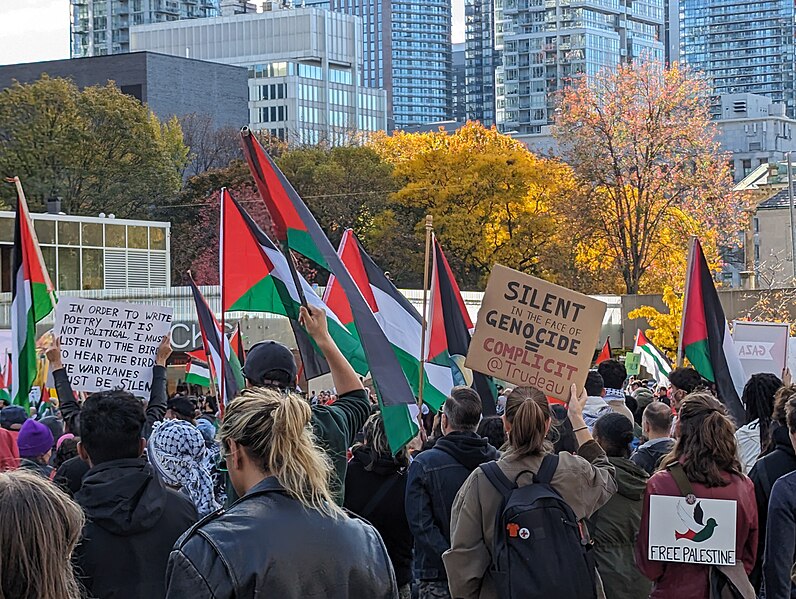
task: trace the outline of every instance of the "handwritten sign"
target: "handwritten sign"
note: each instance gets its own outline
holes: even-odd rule
[[[786,323],[734,321],[733,326],[733,341],[746,376],[750,378],[753,374],[762,373],[771,373],[780,377],[787,362],[788,344],[790,325]]]
[[[734,565],[736,561],[735,551],[736,545],[736,501],[730,500],[696,499],[694,503],[689,504],[685,497],[672,496],[650,495],[648,559],[655,561],[681,562],[710,565]]]
[[[640,371],[640,363],[641,355],[631,352],[627,352],[625,358],[625,365],[626,371],[628,376],[638,375]]]
[[[606,308],[604,303],[584,295],[500,265],[495,265],[487,286],[466,361],[469,368],[517,385],[537,387],[551,397],[567,401],[571,384],[583,387],[597,342]]]
[[[71,297],[60,297],[56,309],[55,333],[60,339],[64,366],[74,390],[90,392],[119,388],[125,389],[136,395],[149,397],[152,379],[152,370],[157,350],[163,336],[169,332],[172,318],[172,309],[166,307],[94,300]]]

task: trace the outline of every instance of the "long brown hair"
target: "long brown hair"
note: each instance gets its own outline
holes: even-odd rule
[[[551,417],[550,409],[547,398],[543,392],[533,387],[517,387],[509,394],[506,401],[505,416],[511,427],[508,433],[508,453],[521,456],[539,455],[551,451],[552,447],[545,437],[547,425]]]
[[[330,488],[333,467],[328,456],[317,447],[315,438],[310,428],[311,408],[303,398],[293,394],[285,394],[269,388],[247,389],[228,405],[218,436],[224,449],[229,450],[229,439],[244,447],[250,457],[263,472],[275,476],[288,493],[309,509],[314,509],[332,518],[343,517],[344,513],[334,502]]]
[[[0,589],[0,599],[79,599],[80,592],[71,564],[72,553],[79,540],[84,523],[84,516],[80,507],[64,493],[49,481],[37,474],[22,470],[0,473]]]
[[[663,458],[660,468],[664,469],[675,462],[681,461],[689,481],[703,484],[708,487],[719,487],[728,485],[724,478],[723,473],[741,474],[741,467],[736,453],[737,449],[734,433],[735,428],[724,406],[709,393],[698,391],[686,396],[681,406],[678,419],[679,436],[671,452]]]

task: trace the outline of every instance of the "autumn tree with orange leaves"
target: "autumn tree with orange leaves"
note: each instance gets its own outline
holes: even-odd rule
[[[659,63],[648,61],[619,66],[615,71],[605,71],[592,78],[582,77],[562,91],[554,131],[567,162],[572,165],[583,193],[566,217],[583,235],[577,257],[582,267],[605,273],[607,286],[618,277],[623,293],[660,292],[665,283],[684,279],[688,235],[698,235],[710,260],[718,261],[718,246],[729,241],[742,226],[743,212],[740,199],[732,192],[732,176],[725,156],[721,153],[709,112],[708,90],[705,81],[686,68],[676,65],[666,69]]]
[[[391,205],[377,218],[372,235],[365,239],[366,245],[382,265],[403,281],[407,280],[407,268],[416,273],[422,273],[423,227],[426,213],[433,215],[435,231],[462,285],[467,288],[483,286],[494,263],[499,263],[556,281],[564,243],[559,235],[558,206],[570,202],[575,189],[575,182],[571,168],[560,161],[538,157],[513,138],[471,122],[451,133],[443,131],[416,134],[401,132],[376,137],[371,145],[385,161],[393,165],[393,176],[401,188],[391,196]],[[396,240],[402,251],[384,255],[381,249],[395,246]]]

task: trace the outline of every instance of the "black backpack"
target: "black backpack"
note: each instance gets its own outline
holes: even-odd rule
[[[596,599],[595,570],[588,543],[582,536],[575,513],[550,484],[559,462],[558,455],[546,455],[532,484],[521,486],[509,480],[494,461],[480,466],[490,482],[503,496],[503,504],[496,517],[491,573],[502,599],[526,598],[531,599]]]

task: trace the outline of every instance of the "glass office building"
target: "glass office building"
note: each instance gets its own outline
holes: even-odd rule
[[[448,0],[330,0],[332,10],[358,16],[362,19],[364,47],[364,80],[366,85],[385,88],[391,118],[397,128],[450,119],[453,111],[452,85],[453,76],[451,32],[451,4]]]
[[[682,60],[707,75],[714,97],[714,114],[718,115],[720,104],[718,97],[725,94],[750,93],[767,96],[777,103],[785,103],[788,116],[794,117],[794,38],[796,32],[793,0],[756,0],[752,1],[734,0],[680,0],[680,51]]]
[[[503,46],[503,0],[465,0],[465,64],[466,112],[468,120],[476,120],[487,126],[495,125],[496,109],[495,99],[496,83],[495,79],[497,68],[501,65]]]
[[[54,214],[31,214],[44,260],[56,290],[88,290],[166,287],[170,285],[170,223]],[[0,212],[0,292],[11,292],[11,255],[14,238],[15,212]]]
[[[72,58],[124,53],[130,52],[130,27],[136,25],[215,16],[220,14],[219,0],[70,0],[72,16],[71,25],[71,45],[70,52]]]
[[[496,120],[501,131],[522,134],[539,134],[543,126],[552,122],[556,103],[556,93],[570,78],[583,74],[594,76],[603,69],[613,69],[622,62],[646,58],[664,61],[664,0],[541,0],[494,0],[502,2],[503,62],[496,70]]]
[[[314,8],[278,9],[267,12],[134,27],[132,31],[132,45],[134,49],[181,56],[188,50],[192,58],[247,67],[249,75],[249,125],[256,130],[264,130],[276,137],[297,145],[325,143],[339,145],[360,141],[372,132],[387,129],[387,97],[384,90],[362,85],[363,50],[361,21],[357,17]]]

